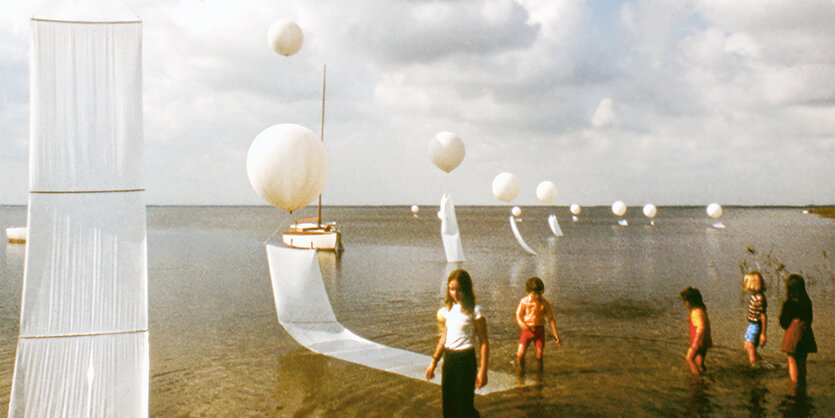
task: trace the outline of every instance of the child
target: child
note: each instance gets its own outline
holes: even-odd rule
[[[689,312],[689,316],[690,344],[685,358],[693,374],[699,376],[705,373],[706,369],[704,363],[708,350],[712,345],[709,317],[700,292],[697,288],[688,287],[679,294]]]
[[[767,316],[767,302],[764,292],[766,288],[760,272],[754,271],[745,275],[743,281],[745,291],[750,292],[747,305],[747,317],[748,323],[746,331],[744,335],[744,348],[748,355],[749,362],[752,367],[756,367],[759,364],[769,367],[768,363],[764,363],[760,362],[760,357],[756,351],[758,346],[765,346],[766,342]]]
[[[811,326],[813,317],[811,301],[806,291],[803,277],[796,274],[789,276],[786,282],[786,299],[782,307],[780,318],[780,326],[786,330],[780,351],[787,352],[787,366],[790,379],[796,389],[804,390],[806,381],[806,360],[807,354],[817,352],[817,346]]]
[[[471,278],[466,270],[458,269],[451,272],[447,280],[448,291],[445,297],[445,309],[438,313],[443,316],[444,329],[434,352],[432,360],[426,371],[426,379],[432,379],[438,362],[443,354],[444,359],[442,367],[442,403],[444,416],[467,417],[479,415],[474,406],[474,392],[476,388],[481,388],[488,383],[488,339],[486,318],[482,315],[480,306],[476,302]],[[478,345],[480,362],[477,367],[475,346]]]
[[[537,361],[539,370],[543,370],[543,353],[545,338],[545,331],[544,326],[547,321],[557,346],[562,347],[557,333],[551,304],[542,294],[544,287],[542,280],[537,277],[530,277],[525,284],[528,295],[521,299],[516,310],[516,321],[521,330],[517,355],[517,361],[521,372],[524,372],[526,350],[532,340],[535,344]]]

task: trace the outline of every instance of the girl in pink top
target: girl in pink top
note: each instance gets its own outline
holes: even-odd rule
[[[700,292],[697,288],[688,287],[679,294],[689,312],[688,319],[690,334],[689,347],[685,358],[693,374],[699,376],[705,373],[706,369],[704,362],[709,348],[712,347],[712,343],[709,318]]]

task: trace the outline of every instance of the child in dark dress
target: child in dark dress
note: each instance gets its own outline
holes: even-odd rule
[[[783,304],[780,316],[780,325],[786,331],[783,340],[781,350],[787,354],[787,365],[790,381],[798,388],[802,390],[805,386],[806,380],[806,358],[808,354],[817,352],[817,346],[811,326],[813,317],[811,301],[805,289],[805,282],[802,276],[793,273],[786,281],[786,299]]]

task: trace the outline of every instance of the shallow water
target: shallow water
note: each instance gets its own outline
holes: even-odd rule
[[[703,208],[661,208],[652,228],[635,207],[627,216],[629,227],[619,227],[608,207],[586,208],[574,224],[566,208],[524,208],[519,230],[539,255],[528,256],[515,241],[508,225],[509,208],[461,208],[456,210],[467,262],[460,264],[474,276],[476,295],[488,318],[492,369],[512,372],[518,330],[512,317],[528,276],[537,275],[546,283],[545,295],[554,303],[563,349],[547,346],[544,373],[527,372],[539,385],[478,397],[475,404],[485,416],[658,416],[687,415],[718,416],[802,414],[826,416],[835,408],[835,283],[826,256],[835,253],[835,220],[802,214],[797,208],[726,208],[723,230],[712,229]],[[270,207],[150,207],[148,211],[150,363],[150,410],[152,416],[289,416],[440,416],[440,386],[388,374],[311,353],[293,341],[277,322],[263,243],[275,240],[292,218]],[[345,253],[319,253],[320,264],[336,315],[351,331],[377,342],[430,355],[436,341],[435,315],[447,273],[455,266],[445,263],[435,208],[424,207],[416,218],[404,207],[382,208],[326,208],[325,216],[342,224]],[[748,369],[741,339],[745,325],[740,266],[744,259],[754,263],[749,247],[781,259],[790,272],[801,271],[811,278],[807,286],[815,308],[814,328],[820,352],[809,356],[809,388],[806,398],[790,397],[784,357],[778,350],[783,333],[776,322],[783,293],[775,278],[769,279],[769,342],[761,352],[766,360],[779,366],[774,370]],[[5,244],[0,253],[0,411],[8,408],[18,324],[24,246]],[[683,358],[687,345],[686,310],[676,296],[686,285],[701,288],[712,322],[714,343],[706,362],[709,374],[704,380],[692,379]],[[25,207],[0,207],[0,228],[25,224]],[[556,211],[565,237],[552,237],[545,218]],[[307,208],[295,215],[300,218],[315,215]]]

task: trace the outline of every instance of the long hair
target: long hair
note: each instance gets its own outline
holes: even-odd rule
[[[811,306],[811,301],[806,291],[804,278],[798,274],[792,274],[787,278],[786,285],[786,301],[793,301],[805,306]]]
[[[680,298],[689,303],[691,309],[694,308],[701,308],[706,310],[701,293],[697,288],[688,287],[680,293]]]
[[[463,312],[472,312],[476,303],[476,299],[473,290],[472,280],[468,272],[463,269],[456,269],[449,274],[447,281],[447,286],[453,281],[457,281],[462,295],[460,303]],[[447,309],[451,308],[455,302],[450,295],[448,288],[448,286],[444,302]]]

